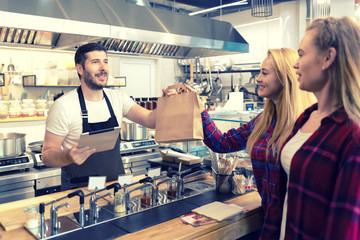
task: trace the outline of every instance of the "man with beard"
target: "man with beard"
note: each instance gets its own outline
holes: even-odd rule
[[[43,146],[42,155],[42,159],[45,165],[62,168],[62,190],[73,189],[87,185],[89,176],[106,176],[108,181],[116,180],[119,174],[124,174],[124,169],[120,153],[120,136],[118,136],[114,149],[100,152],[88,147],[78,148],[79,137],[83,133],[102,130],[117,127],[121,124],[123,117],[150,128],[155,128],[155,122],[156,116],[155,111],[151,111],[141,107],[134,102],[128,95],[121,91],[105,88],[108,78],[109,72],[108,59],[106,51],[101,45],[94,43],[89,43],[78,48],[75,55],[75,61],[76,67],[80,80],[80,86],[76,89],[71,91],[55,101],[49,111],[46,123],[46,131]]]

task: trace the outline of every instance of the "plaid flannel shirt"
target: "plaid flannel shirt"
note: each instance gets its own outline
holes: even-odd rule
[[[360,239],[360,135],[359,126],[350,119],[344,109],[340,108],[329,116],[323,119],[320,126],[295,154],[292,160],[290,168],[290,176],[288,190],[288,206],[286,222],[285,239],[339,239],[356,240]],[[283,203],[286,191],[287,176],[281,166],[279,184],[279,193],[272,197],[265,220],[262,239],[279,239]],[[308,119],[312,111],[317,110],[317,103],[306,110],[298,119],[288,140],[295,135]]]
[[[269,152],[268,158],[266,161],[266,149],[267,143],[271,137],[276,123],[276,117],[274,117],[269,127],[262,137],[255,143],[251,153],[251,159],[256,183],[258,191],[262,199],[262,206],[266,215],[269,201],[270,202],[272,193],[278,185],[277,183],[279,176],[279,164],[276,163],[276,157],[273,156],[271,148]],[[258,118],[260,117],[261,113],[249,122],[236,129],[231,129],[225,133],[222,133],[216,126],[206,110],[202,114],[202,119],[204,135],[204,142],[212,151],[220,153],[226,153],[239,151],[245,149],[247,141],[255,125]]]

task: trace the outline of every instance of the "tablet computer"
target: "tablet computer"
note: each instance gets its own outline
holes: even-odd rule
[[[78,148],[80,148],[88,146],[91,148],[89,149],[95,148],[96,152],[100,152],[113,149],[119,136],[121,127],[120,129],[119,125],[118,127],[110,128],[91,132],[83,133],[81,135],[79,140],[79,144]]]

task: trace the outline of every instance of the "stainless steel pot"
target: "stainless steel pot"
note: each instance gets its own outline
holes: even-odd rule
[[[121,139],[124,140],[128,141],[141,140],[145,140],[149,138],[149,129],[141,125],[130,121],[125,121],[125,119],[122,123],[121,132]]]
[[[0,158],[12,157],[17,156],[23,154],[26,150],[25,135],[27,134],[17,133],[0,133]]]
[[[36,141],[38,142],[33,142],[28,144],[29,149],[33,152],[37,153],[41,153],[42,151],[43,141]]]

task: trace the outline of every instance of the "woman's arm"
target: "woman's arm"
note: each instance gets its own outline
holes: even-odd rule
[[[260,114],[253,119],[251,121],[236,129],[235,128],[231,129],[225,133],[222,133],[220,129],[218,129],[214,122],[211,118],[206,110],[202,112],[202,120],[204,136],[204,142],[209,148],[215,152],[224,153],[239,151],[245,149],[248,138],[252,131],[254,127],[256,121]]]

